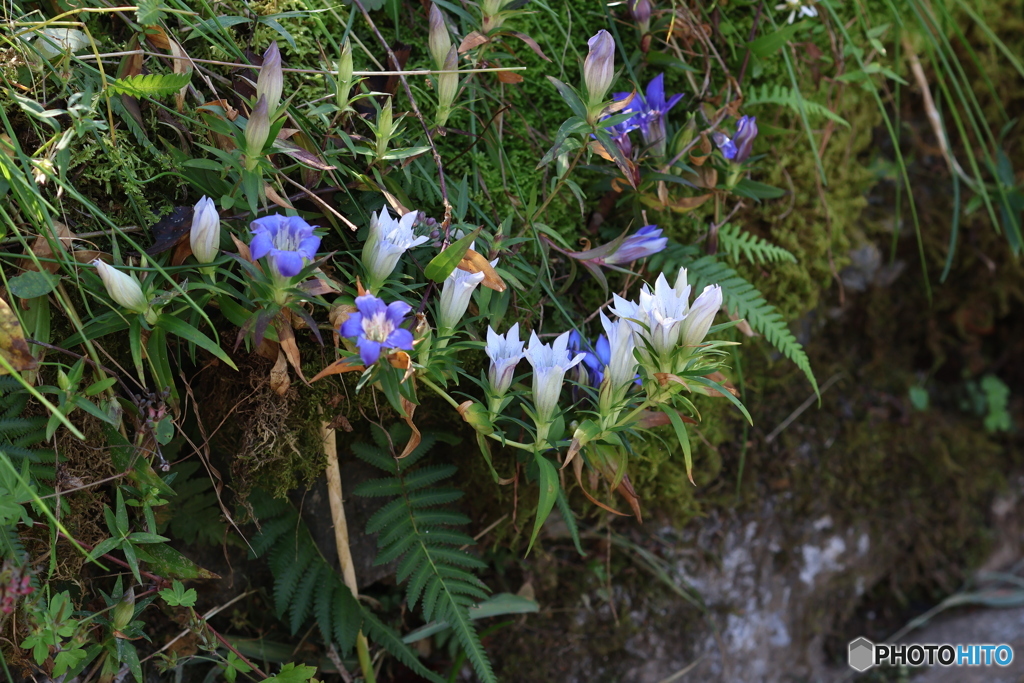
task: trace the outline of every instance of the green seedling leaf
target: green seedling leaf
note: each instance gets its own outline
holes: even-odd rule
[[[197,593],[195,589],[185,589],[182,583],[178,580],[173,580],[171,589],[164,589],[159,592],[160,596],[164,599],[167,604],[173,607],[181,606],[186,607],[191,607],[195,605],[197,598]]]
[[[176,550],[165,544],[150,544],[136,549],[139,559],[146,562],[153,573],[168,578],[186,580],[220,578],[218,575],[199,566]]]

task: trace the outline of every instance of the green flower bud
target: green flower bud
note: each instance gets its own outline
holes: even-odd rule
[[[464,420],[474,428],[477,432],[486,436],[494,432],[494,427],[491,421],[489,411],[481,404],[470,401],[466,401],[457,408]]]
[[[134,611],[136,599],[134,591],[134,587],[129,587],[112,611],[111,621],[114,629],[120,631],[126,628],[130,623],[134,615]]]
[[[343,111],[347,108],[353,79],[353,62],[351,45],[347,40],[342,46],[340,56],[336,64],[336,68],[338,72],[338,77],[336,99],[336,103],[339,109]]]

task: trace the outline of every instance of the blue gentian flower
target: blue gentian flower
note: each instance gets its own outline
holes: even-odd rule
[[[270,266],[274,273],[284,278],[290,278],[296,275],[302,270],[305,260],[313,260],[322,240],[313,233],[314,227],[298,216],[286,216],[275,214],[254,220],[250,225],[253,235],[250,247],[252,259],[257,260],[267,255]]]
[[[739,119],[735,136],[731,138],[720,132],[715,132],[712,136],[716,144],[720,149],[725,158],[736,163],[742,163],[750,157],[754,140],[758,134],[758,130],[755,117],[749,116],[744,116]]]
[[[587,369],[588,381],[590,385],[595,388],[599,388],[603,382],[605,369],[608,367],[610,360],[610,348],[607,337],[602,333],[597,339],[593,347],[593,351],[585,350],[585,354],[583,362]]]
[[[411,306],[403,301],[396,301],[387,305],[380,299],[369,293],[354,299],[358,312],[352,313],[342,325],[340,331],[342,337],[355,338],[363,364],[368,366],[378,361],[383,349],[395,349],[412,350],[414,338],[410,331],[401,327],[404,317],[411,311]]]
[[[605,265],[612,265],[627,264],[660,252],[667,246],[668,239],[662,236],[662,230],[655,225],[649,225],[641,228],[635,233],[626,238],[615,252],[602,260]]]
[[[646,93],[636,93],[631,102],[618,113],[636,112],[634,116],[607,129],[627,157],[633,148],[627,134],[639,128],[646,145],[651,148],[656,155],[664,156],[666,139],[664,119],[666,114],[682,99],[683,94],[673,94],[666,100],[664,86],[664,74],[659,74],[650,81],[646,89]],[[621,101],[631,94],[619,92],[614,94],[614,101]]]

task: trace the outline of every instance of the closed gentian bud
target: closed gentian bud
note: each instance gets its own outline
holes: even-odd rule
[[[615,42],[609,32],[603,29],[588,40],[589,52],[584,63],[583,71],[588,94],[588,103],[590,107],[594,108],[603,103],[605,96],[612,84],[614,75]]]
[[[269,136],[270,128],[269,110],[266,96],[259,98],[255,107],[252,111],[245,128],[246,154],[248,171],[254,169]]]
[[[606,335],[609,348],[608,353],[608,362],[605,371],[613,390],[618,392],[633,382],[636,375],[638,362],[634,356],[635,341],[630,323],[622,318],[613,323],[602,311],[599,316]]]
[[[220,221],[218,212],[212,199],[203,196],[195,206],[190,234],[190,244],[192,252],[199,263],[208,264],[216,258],[220,241]]]
[[[263,63],[258,77],[256,89],[256,98],[265,97],[270,115],[276,114],[283,90],[283,75],[280,51],[275,40],[263,54]]]
[[[145,296],[139,283],[134,277],[107,264],[100,259],[96,259],[90,264],[97,268],[97,272],[101,279],[109,296],[118,304],[137,313],[146,313],[149,308],[149,303]]]
[[[602,260],[605,265],[616,265],[627,264],[660,252],[667,246],[668,239],[662,236],[662,230],[653,225],[643,227],[634,234],[626,238],[615,252]]]
[[[136,600],[135,596],[134,587],[129,587],[122,596],[120,601],[113,608],[111,618],[112,627],[117,631],[121,631],[129,625],[134,615],[135,604]]]
[[[642,33],[647,33],[649,29],[649,25],[652,11],[652,6],[650,0],[630,0],[629,6],[632,17],[637,23]]]
[[[713,322],[715,316],[721,307],[723,298],[720,285],[712,285],[706,287],[694,302],[681,327],[681,344],[686,347],[695,347],[702,342]]]
[[[749,116],[743,116],[739,121],[737,125],[737,131],[733,141],[736,147],[736,153],[733,161],[741,163],[747,160],[750,156],[752,152],[752,145],[758,133],[755,117]]]
[[[440,126],[445,124],[451,112],[451,106],[457,94],[459,85],[459,77],[457,73],[440,73],[437,78],[438,86],[438,110],[436,124]],[[452,46],[443,65],[443,71],[454,72],[458,67],[458,55],[456,47]]]
[[[343,110],[349,105],[349,96],[351,88],[353,75],[353,66],[352,49],[349,41],[345,41],[341,49],[341,53],[336,65],[338,73],[338,80],[336,98],[336,103],[339,109]]]
[[[449,52],[452,47],[450,36],[442,13],[436,5],[431,2],[429,14],[429,34],[428,45],[430,53],[438,69],[443,69]]]

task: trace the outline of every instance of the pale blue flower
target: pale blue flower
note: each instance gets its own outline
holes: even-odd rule
[[[683,323],[680,335],[682,344],[687,347],[695,347],[702,342],[712,324],[716,314],[722,306],[722,291],[720,285],[708,285],[693,303]]]
[[[520,340],[518,322],[509,329],[506,335],[499,335],[489,325],[487,332],[487,342],[485,351],[491,362],[488,372],[488,380],[492,393],[499,397],[506,393],[512,382],[517,364],[524,356],[524,342]]]
[[[296,275],[302,270],[305,260],[314,260],[322,239],[313,233],[314,227],[298,216],[285,216],[276,214],[253,220],[250,226],[254,235],[250,245],[252,259],[257,260],[267,255],[271,270],[280,277],[290,278]]]
[[[378,289],[393,272],[403,254],[409,249],[420,245],[429,240],[428,236],[415,236],[412,229],[419,212],[412,210],[397,220],[392,217],[386,205],[377,215],[371,214],[369,234],[362,252],[362,260],[367,272],[368,284],[371,291]]]
[[[448,333],[457,327],[468,308],[472,294],[486,276],[485,272],[471,273],[457,267],[444,281],[440,298],[438,328]],[[497,265],[499,260],[495,259],[489,263],[493,267]],[[475,243],[470,245],[470,249],[475,248]]]
[[[533,331],[525,355],[533,368],[533,396],[538,424],[549,423],[557,407],[559,397],[566,372],[584,360],[584,353],[579,353],[570,359],[567,353],[570,332],[566,332],[558,336],[551,345],[543,344]]]
[[[356,343],[363,363],[367,366],[377,362],[383,349],[395,349],[412,350],[414,339],[410,331],[400,326],[411,309],[410,305],[402,301],[395,301],[388,305],[370,293],[356,298],[355,302],[358,312],[350,314],[341,327],[340,332],[342,336],[356,339]]]

